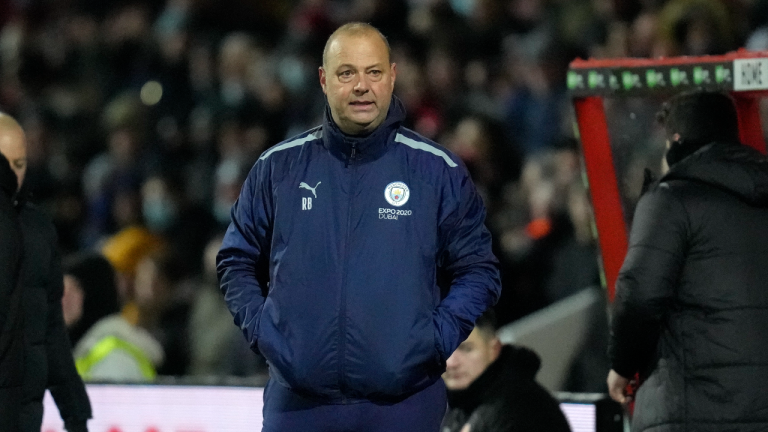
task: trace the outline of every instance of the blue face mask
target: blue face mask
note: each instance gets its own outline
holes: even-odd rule
[[[176,221],[177,212],[174,204],[168,200],[162,199],[145,199],[142,204],[142,211],[146,225],[151,230],[161,232],[167,230]]]

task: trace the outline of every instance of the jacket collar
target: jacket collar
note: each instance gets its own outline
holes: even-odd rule
[[[671,166],[669,172],[662,178],[661,182],[680,179],[697,181],[719,188],[739,197],[754,206],[768,207],[768,158],[749,146],[737,143],[719,142],[713,142],[705,146]]]
[[[341,131],[333,120],[331,115],[330,108],[326,102],[325,114],[323,121],[323,144],[334,156],[348,164],[353,164],[369,162],[378,158],[384,154],[394,135],[405,118],[405,109],[401,101],[393,95],[386,118],[383,123],[370,134],[357,136],[349,135]],[[352,148],[356,151],[352,159]]]
[[[17,186],[17,179],[15,174],[12,170],[9,163],[5,157],[0,153],[0,193],[5,194],[8,198],[12,198],[16,192]]]

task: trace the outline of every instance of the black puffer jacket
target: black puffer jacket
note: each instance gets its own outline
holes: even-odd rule
[[[16,177],[4,156],[0,153],[0,431],[16,432],[18,428],[19,403],[23,374],[23,316],[21,302],[21,289],[18,283],[20,266],[23,250],[21,231],[16,212],[13,206],[13,196],[16,192],[17,184]]]
[[[530,431],[569,432],[570,428],[556,400],[540,385],[535,381],[535,376],[540,367],[540,360],[537,354],[525,348],[505,345],[498,359],[493,363],[465,390],[457,391],[448,391],[449,409],[441,427],[441,432],[460,432],[466,423],[470,424],[471,432],[526,432]]]
[[[24,236],[24,257],[21,271],[25,317],[25,369],[22,400],[21,421],[23,432],[39,432],[42,419],[42,398],[47,387],[50,391],[69,432],[86,431],[86,422],[91,416],[91,409],[84,385],[75,368],[71,347],[63,319],[61,300],[63,293],[63,279],[55,229],[50,219],[31,203],[19,202],[17,206]]]
[[[764,386],[768,379],[768,160],[750,147],[715,143],[706,146],[673,166],[669,173],[639,201],[632,228],[629,250],[618,279],[611,343],[612,366],[621,376],[630,377],[639,371],[646,380],[637,392],[633,431],[768,431],[768,394]]]

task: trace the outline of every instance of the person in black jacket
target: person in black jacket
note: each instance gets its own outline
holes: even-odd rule
[[[495,318],[492,311],[488,311],[478,319],[471,334],[448,359],[446,370],[443,376],[448,392],[449,410],[442,423],[441,432],[497,432],[530,431],[569,432],[570,427],[556,399],[534,379],[541,363],[537,354],[530,349],[509,345],[502,345],[495,333]]]
[[[23,316],[21,308],[21,291],[18,282],[21,260],[23,255],[21,231],[16,212],[13,206],[13,198],[17,189],[17,180],[6,158],[0,152],[0,431],[18,432],[18,418],[23,369]]]
[[[763,384],[768,378],[768,206],[768,159],[757,151],[739,143],[737,114],[732,100],[725,94],[696,91],[679,94],[666,103],[659,115],[668,136],[667,173],[641,197],[636,209],[631,231],[629,249],[617,281],[610,349],[612,367],[607,380],[611,397],[620,402],[627,402],[626,384],[638,373],[642,383],[635,394],[634,431],[768,431],[768,400]]]
[[[0,151],[8,160],[17,178],[19,190],[16,194],[15,205],[22,231],[24,254],[20,272],[24,321],[24,353],[25,359],[20,412],[20,431],[25,432],[40,432],[43,410],[42,400],[47,387],[50,391],[58,407],[66,428],[70,432],[87,431],[86,421],[91,417],[91,407],[84,385],[75,368],[72,352],[62,316],[63,279],[55,229],[50,219],[38,208],[25,199],[24,178],[26,171],[26,139],[20,126],[12,117],[0,113]]]

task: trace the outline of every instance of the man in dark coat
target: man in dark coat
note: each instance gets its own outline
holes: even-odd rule
[[[449,411],[443,421],[440,432],[507,432],[532,431],[569,432],[570,428],[557,400],[534,379],[540,367],[540,359],[536,353],[526,348],[509,345],[502,345],[495,333],[495,320],[492,312],[487,312],[477,320],[475,327],[469,336],[448,359],[446,370],[443,376],[448,391]]]
[[[0,151],[7,159],[16,176],[20,191],[16,193],[15,205],[22,231],[24,254],[20,272],[24,321],[24,368],[20,415],[20,431],[25,432],[40,432],[43,410],[42,401],[46,388],[50,390],[69,432],[87,432],[86,422],[91,416],[91,409],[84,385],[75,368],[70,344],[63,321],[61,300],[63,293],[63,279],[55,229],[50,219],[35,206],[25,200],[23,187],[26,170],[26,141],[24,133],[18,123],[8,115],[0,114]]]
[[[717,93],[693,92],[678,95],[666,103],[659,116],[665,125],[668,141],[666,160],[670,170],[639,201],[632,226],[629,249],[618,279],[611,340],[612,369],[608,378],[609,393],[618,402],[628,402],[625,389],[630,379],[639,373],[642,384],[637,390],[633,430],[658,432],[692,430],[701,431],[768,431],[768,397],[762,383],[768,381],[768,211],[768,159],[755,150],[739,143],[737,115],[733,102],[727,95]]]
[[[0,431],[18,432],[18,418],[23,372],[23,318],[21,302],[21,290],[18,283],[19,273],[23,250],[21,233],[17,215],[13,205],[13,198],[17,189],[17,179],[6,158],[0,153]]]

